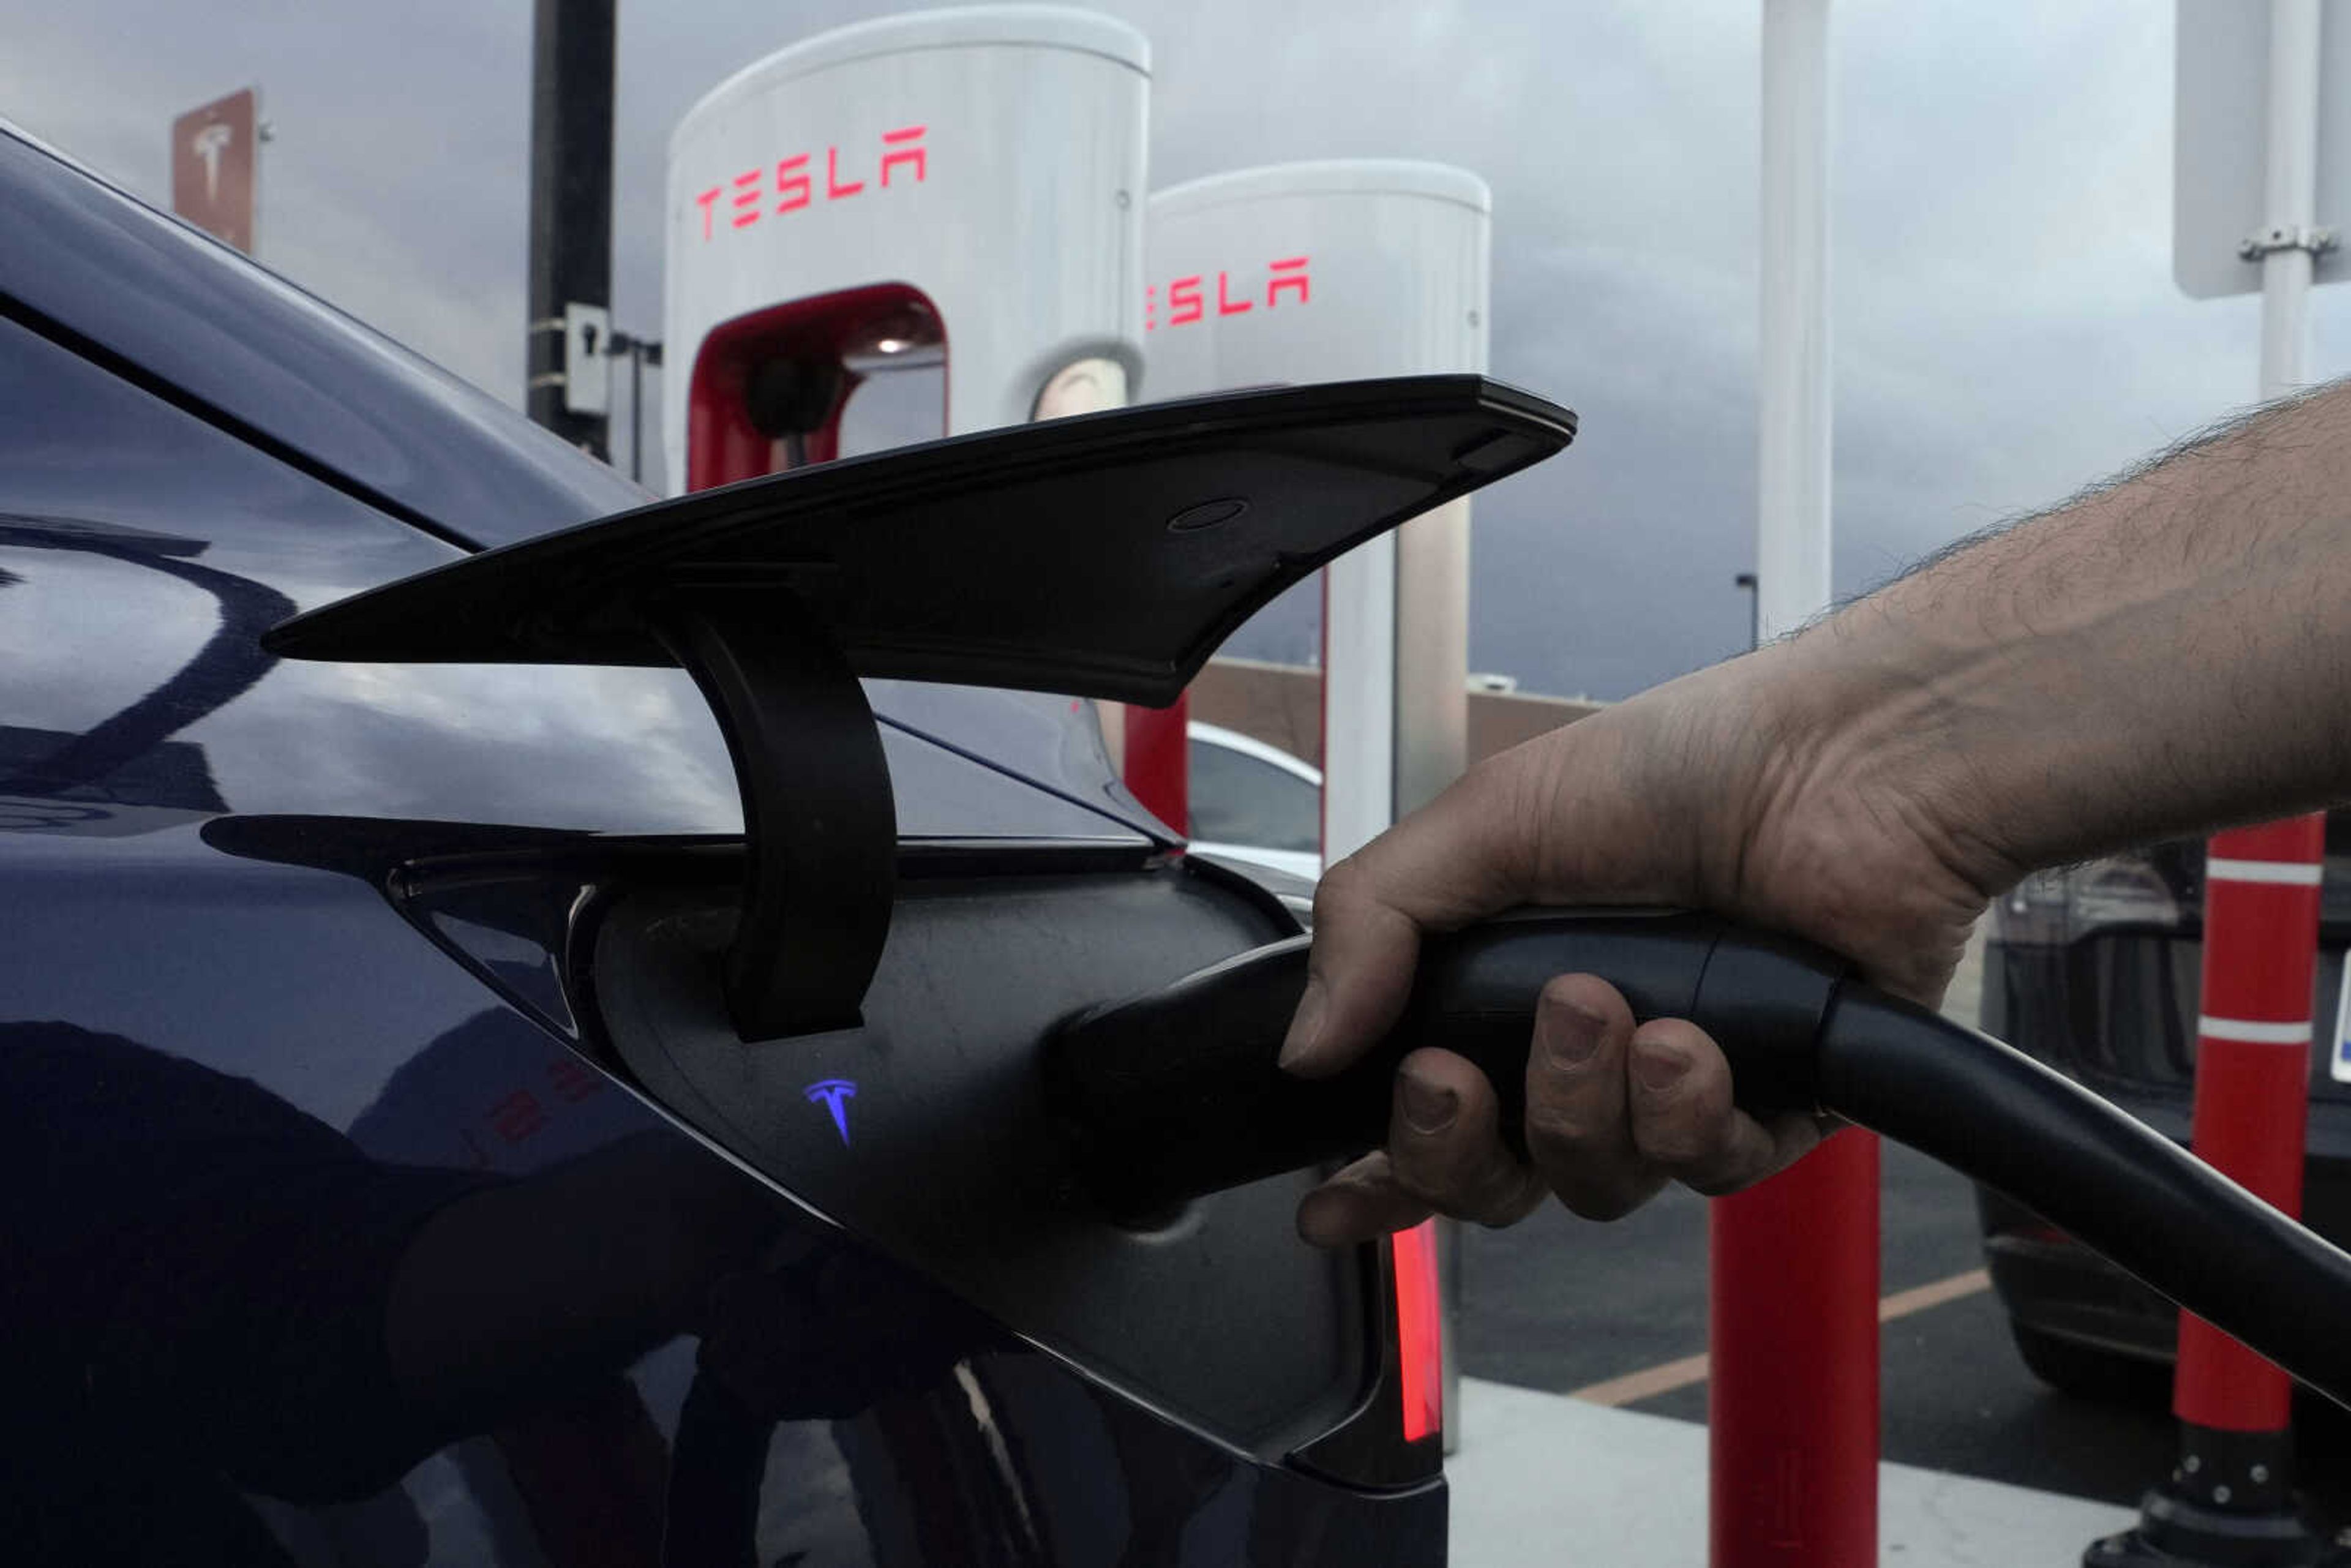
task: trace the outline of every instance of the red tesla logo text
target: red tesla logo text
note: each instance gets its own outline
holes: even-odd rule
[[[1213,301],[1208,295],[1208,281],[1205,274],[1175,278],[1165,287],[1165,324],[1172,328],[1201,321],[1212,312],[1218,317],[1243,315],[1261,306],[1270,310],[1287,302],[1301,305],[1311,302],[1309,257],[1302,256],[1270,261],[1259,276],[1221,270],[1214,276]],[[1159,324],[1163,289],[1155,284],[1146,287],[1145,330],[1154,332]]]
[[[547,1124],[547,1118],[536,1097],[526,1090],[517,1090],[492,1105],[487,1113],[491,1128],[507,1144],[518,1143],[535,1134]]]
[[[799,153],[748,169],[695,195],[701,215],[701,238],[711,240],[722,217],[727,227],[747,229],[766,217],[805,208],[816,203],[850,199],[867,190],[870,179],[861,176],[857,152],[852,148],[846,162],[838,145],[825,148],[820,183],[812,153]],[[882,188],[926,182],[925,126],[913,125],[883,132],[878,163],[871,179]]]
[[[603,1081],[584,1063],[569,1059],[559,1059],[549,1062],[547,1076],[556,1094],[565,1102],[577,1103],[601,1092]]]

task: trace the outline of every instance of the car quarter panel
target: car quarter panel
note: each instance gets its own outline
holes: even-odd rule
[[[30,1558],[328,1563],[658,1562],[664,1531],[709,1529],[714,1554],[752,1531],[760,1562],[1108,1563],[1179,1539],[1211,1561],[1425,1561],[1442,1551],[1443,1496],[1432,1490],[1379,1505],[1207,1439],[1034,1346],[745,1171],[674,1120],[498,967],[560,969],[564,956],[490,927],[479,964],[452,961],[464,934],[428,933],[388,899],[382,862],[252,852],[252,823],[329,820],[307,843],[365,829],[696,843],[740,831],[725,748],[687,679],[674,671],[292,665],[260,655],[252,638],[282,615],[449,559],[452,549],[14,320],[0,320],[0,1140],[12,1281],[0,1353],[11,1380],[0,1523]],[[889,742],[904,829],[915,837],[1088,840],[1147,853],[1149,842],[1115,821],[900,732]]]

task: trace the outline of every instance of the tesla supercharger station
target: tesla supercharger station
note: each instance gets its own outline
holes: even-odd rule
[[[862,380],[903,368],[945,365],[940,433],[956,434],[1123,403],[1140,366],[1142,231],[1149,63],[1146,39],[1128,26],[1091,13],[1047,5],[997,5],[893,16],[827,33],[765,57],[713,89],[684,117],[671,138],[666,204],[665,358],[684,393],[664,401],[662,435],[672,489],[702,488],[836,455],[842,410]]]
[[[1153,401],[1249,386],[1487,370],[1491,197],[1482,179],[1447,165],[1388,161],[1348,161],[1270,166],[1215,176],[1155,193],[1149,203],[1144,292],[1145,390]],[[1451,503],[1341,557],[1323,572],[1323,851],[1326,862],[1349,853],[1446,787],[1467,765],[1468,501]],[[1437,1243],[1425,1227],[1396,1237],[1399,1290],[1437,1291]],[[1450,1346],[1447,1346],[1445,1409],[1458,1409]],[[1433,1299],[1420,1321],[1451,1322]]]

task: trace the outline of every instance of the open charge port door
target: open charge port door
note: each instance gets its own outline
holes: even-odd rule
[[[1047,1113],[1043,1055],[1069,1019],[1294,933],[1282,906],[1213,871],[1133,855],[1078,864],[1052,843],[951,852],[900,834],[884,743],[860,683],[875,677],[986,685],[1159,705],[1173,701],[1226,635],[1257,609],[1341,552],[1563,449],[1576,430],[1569,410],[1474,376],[1432,376],[1238,393],[1081,415],[856,458],[695,494],[469,557],[296,616],[264,635],[277,656],[350,662],[680,665],[691,673],[727,741],[743,809],[742,873],[724,886],[649,876],[611,891],[565,942],[573,1011],[656,1100],[787,1191],[932,1276],[1012,1329],[1229,1448],[1366,1488],[1411,1489],[1436,1481],[1435,1435],[1406,1441],[1384,1248],[1322,1254],[1296,1239],[1290,1215],[1316,1173],[1298,1166],[1208,1196],[1113,1216],[1070,1166],[1071,1142]]]
[[[1291,1215],[1317,1173],[1295,1171],[1121,1222],[1105,1215],[1077,1178],[1040,1095],[1040,1051],[1066,1018],[1294,932],[1285,913],[1177,864],[1111,873],[964,876],[902,881],[861,1027],[746,1046],[730,1022],[719,975],[737,913],[723,891],[647,891],[623,898],[605,915],[593,944],[594,1003],[611,1048],[656,1098],[791,1193],[954,1289],[1002,1322],[1221,1439],[1275,1461],[1339,1428],[1374,1399],[1384,1358],[1375,1250],[1327,1254],[1297,1239]],[[1436,1474],[1434,1454],[1401,1470],[1387,1463],[1349,1479],[1395,1485]]]

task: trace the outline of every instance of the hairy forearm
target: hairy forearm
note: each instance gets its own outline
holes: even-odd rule
[[[2351,383],[2264,411],[2066,506],[1952,551],[1775,649],[1792,703],[1832,718],[1819,765],[1873,773],[1883,789],[1904,790],[1941,825],[1956,859],[1989,891],[2023,871],[2164,834],[2283,814],[2351,797]]]

